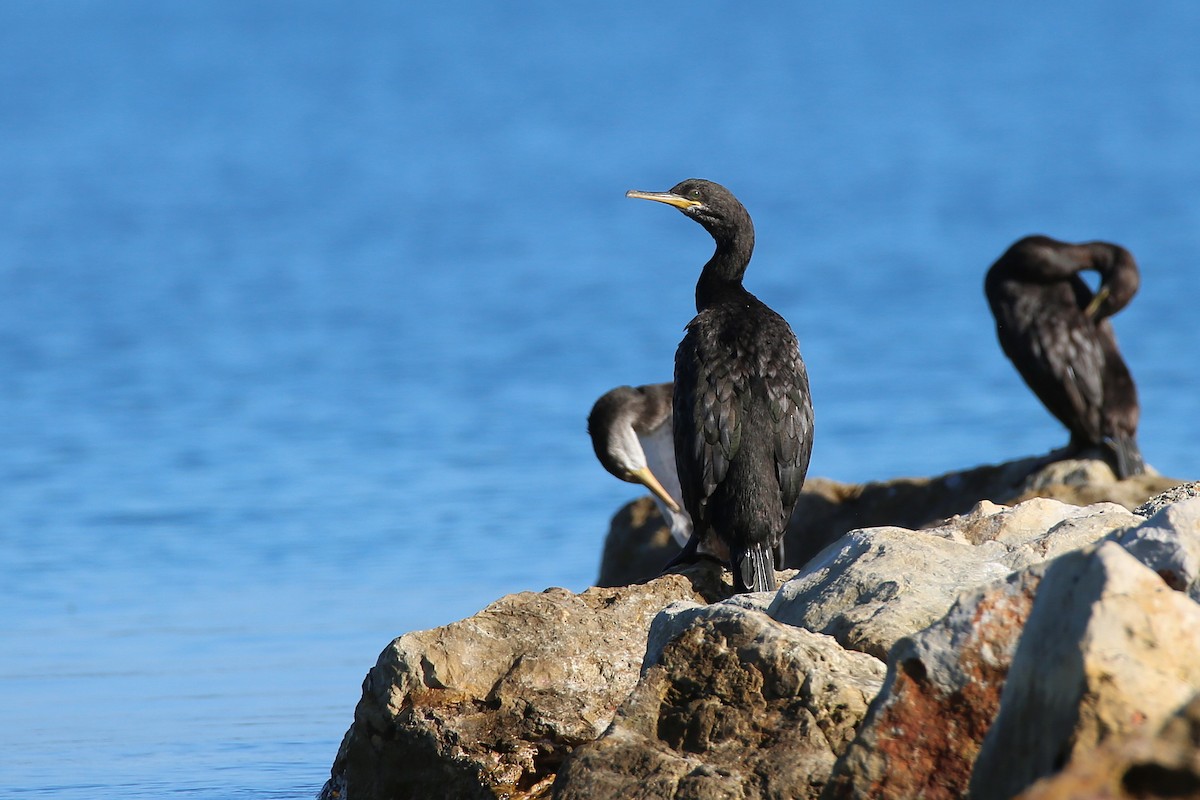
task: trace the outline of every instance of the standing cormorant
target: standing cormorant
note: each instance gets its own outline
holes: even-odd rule
[[[727,549],[737,592],[774,590],[777,586],[771,552],[781,546],[785,528],[803,485],[811,453],[813,417],[807,374],[795,336],[786,321],[742,287],[742,280],[753,250],[755,229],[745,208],[726,188],[706,180],[687,179],[666,192],[628,191],[627,196],[670,204],[703,226],[715,239],[716,251],[703,268],[696,289],[696,314],[676,352],[673,404],[674,446],[684,505],[693,520],[693,534],[678,561],[694,558],[699,545],[714,537],[713,552]]]
[[[607,392],[596,401],[588,418],[588,430],[597,458],[607,471],[621,480],[642,484],[651,491],[674,539],[682,547],[689,541],[692,530],[690,517],[681,507],[682,498],[676,466],[672,430],[672,382],[634,387],[622,385]]]
[[[1073,244],[1038,235],[1019,239],[990,267],[985,280],[985,293],[994,316],[1001,347],[1028,385],[1051,413],[1071,431],[1070,450],[1101,446],[1112,454],[1117,476],[1122,479],[1144,472],[1145,466],[1136,440],[1139,412],[1136,386],[1119,351],[1109,318],[1127,305],[1139,288],[1139,271],[1133,256],[1120,245],[1097,241]],[[1100,274],[1100,286],[1095,294],[1077,273],[1090,269]]]

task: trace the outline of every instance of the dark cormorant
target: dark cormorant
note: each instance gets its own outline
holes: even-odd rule
[[[716,242],[716,251],[704,267],[696,287],[697,316],[687,325],[687,332],[676,353],[673,405],[674,444],[684,506],[693,520],[693,534],[678,561],[693,559],[702,542],[717,552],[727,548],[737,592],[775,590],[772,551],[781,547],[785,528],[803,485],[811,453],[813,416],[806,370],[789,324],[745,289],[741,283],[755,244],[753,224],[743,205],[724,187],[706,180],[688,179],[666,192],[627,191],[627,196],[670,204],[706,228]]]
[[[1136,386],[1119,351],[1109,318],[1127,305],[1139,288],[1139,271],[1133,256],[1121,246],[1101,241],[1071,244],[1043,236],[1029,236],[1014,243],[990,268],[985,279],[985,293],[996,321],[999,343],[1024,380],[1051,413],[1069,429],[1071,450],[1100,446],[1112,453],[1119,479],[1139,474],[1146,469],[1135,438],[1140,414]],[[1095,294],[1077,273],[1090,269],[1100,274],[1100,286]]]
[[[690,517],[681,507],[682,498],[676,466],[672,430],[672,384],[668,382],[637,387],[623,386],[612,389],[597,400],[588,418],[588,430],[597,458],[607,471],[621,480],[644,485],[652,492],[664,519],[668,524],[672,535],[682,548],[690,539],[692,528]]]

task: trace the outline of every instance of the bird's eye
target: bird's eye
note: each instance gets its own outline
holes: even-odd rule
[[[697,188],[693,188],[688,194],[691,199],[696,200],[701,200],[701,191]]]

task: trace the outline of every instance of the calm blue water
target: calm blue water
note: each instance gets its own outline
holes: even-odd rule
[[[671,209],[623,199],[626,188],[664,189],[691,175],[731,186],[756,218],[759,246],[746,283],[796,328],[811,372],[819,425],[811,474],[856,481],[944,471],[1048,450],[1066,440],[998,351],[981,289],[984,269],[1013,239],[1036,230],[1067,239],[1107,238],[1130,246],[1143,266],[1144,288],[1116,327],[1142,393],[1144,454],[1165,474],[1196,478],[1200,207],[1200,6],[1188,2],[1008,4],[1003,12],[915,2],[893,10],[862,2],[746,12],[724,4],[271,3],[224,0],[196,3],[45,1],[0,3],[0,795],[65,798],[300,798],[318,791],[353,712],[363,675],[392,636],[466,616],[504,592],[589,585],[610,514],[638,492],[608,477],[594,461],[583,425],[592,401],[612,385],[666,380],[710,239]]]

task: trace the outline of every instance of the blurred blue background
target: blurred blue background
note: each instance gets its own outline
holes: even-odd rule
[[[1144,289],[1114,324],[1142,394],[1142,451],[1162,473],[1195,479],[1200,205],[1200,6],[1192,3],[784,4],[768,9],[709,2],[658,4],[291,2],[214,0],[204,3],[47,1],[0,3],[0,754],[0,793],[14,798],[311,797],[325,779],[370,664],[393,636],[467,616],[505,592],[590,585],[611,513],[639,492],[605,474],[593,458],[584,423],[593,399],[616,384],[666,381],[712,240],[674,210],[624,199],[626,188],[664,189],[689,176],[726,183],[755,216],[759,245],[746,284],[796,329],[812,378],[818,432],[810,474],[854,481],[934,473],[1048,451],[1068,438],[1001,356],[982,294],[983,271],[1015,239],[1027,233],[1122,242],[1141,262]]]

